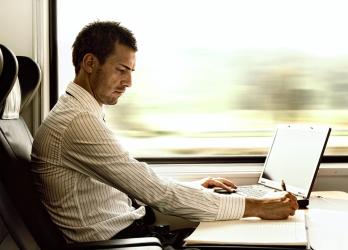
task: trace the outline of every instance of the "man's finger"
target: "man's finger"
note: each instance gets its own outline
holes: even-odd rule
[[[237,188],[237,187],[234,183],[227,179],[219,177],[219,178],[214,179],[232,188]]]
[[[290,199],[291,206],[295,209],[298,209],[299,207],[296,197],[290,193],[288,193],[284,196]]]
[[[216,187],[224,189],[228,191],[232,192],[232,188],[219,181],[217,181],[213,180],[213,186]]]

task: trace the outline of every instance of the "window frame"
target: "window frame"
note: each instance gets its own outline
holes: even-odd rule
[[[145,162],[149,164],[198,164],[231,163],[265,163],[266,155],[261,156],[245,155],[240,155],[238,156],[193,156],[171,157],[135,157],[137,160]],[[57,0],[49,0],[49,60],[50,64],[49,66],[50,82],[49,90],[50,96],[50,108],[51,110],[58,100],[58,54],[57,13]],[[348,163],[348,155],[323,155],[320,163]]]

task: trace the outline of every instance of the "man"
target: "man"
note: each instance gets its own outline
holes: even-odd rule
[[[195,221],[226,220],[255,216],[266,219],[284,219],[293,214],[298,207],[295,197],[287,193],[278,198],[261,200],[241,197],[237,195],[223,195],[212,192],[209,188],[220,187],[228,190],[235,187],[230,181],[222,178],[209,178],[202,180],[200,185],[178,183],[159,178],[148,165],[132,158],[119,144],[112,131],[108,129],[103,119],[103,105],[115,105],[119,98],[132,83],[132,73],[135,68],[136,41],[132,33],[127,29],[114,22],[95,22],[86,26],[78,35],[73,45],[73,62],[76,74],[74,81],[69,84],[65,94],[59,100],[39,129],[34,140],[32,152],[33,171],[41,198],[52,219],[62,231],[68,241],[92,241],[109,239],[113,237],[126,236],[128,232],[141,236],[147,235],[137,227],[146,215],[145,208],[141,206],[136,208],[129,197],[134,198],[166,214],[180,216]]]

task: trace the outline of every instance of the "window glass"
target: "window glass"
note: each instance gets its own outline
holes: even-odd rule
[[[277,124],[296,123],[325,124],[334,128],[325,154],[346,154],[348,143],[348,34],[347,30],[348,16],[346,12],[348,4],[343,1],[273,0],[130,0],[125,1],[113,0],[58,0],[57,4],[59,72],[59,95],[63,94],[67,84],[74,79],[74,71],[71,60],[71,47],[77,34],[86,23],[98,20],[116,20],[133,31],[138,41],[137,63],[133,78],[133,84],[120,99],[116,106],[106,107],[107,122],[123,145],[135,156],[144,157],[222,155],[262,155],[266,153]]]

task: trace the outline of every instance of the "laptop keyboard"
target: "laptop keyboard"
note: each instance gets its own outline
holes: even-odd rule
[[[251,197],[260,198],[267,194],[271,190],[261,187],[263,186],[252,185],[250,186],[239,186],[237,189],[237,193],[242,195]]]

